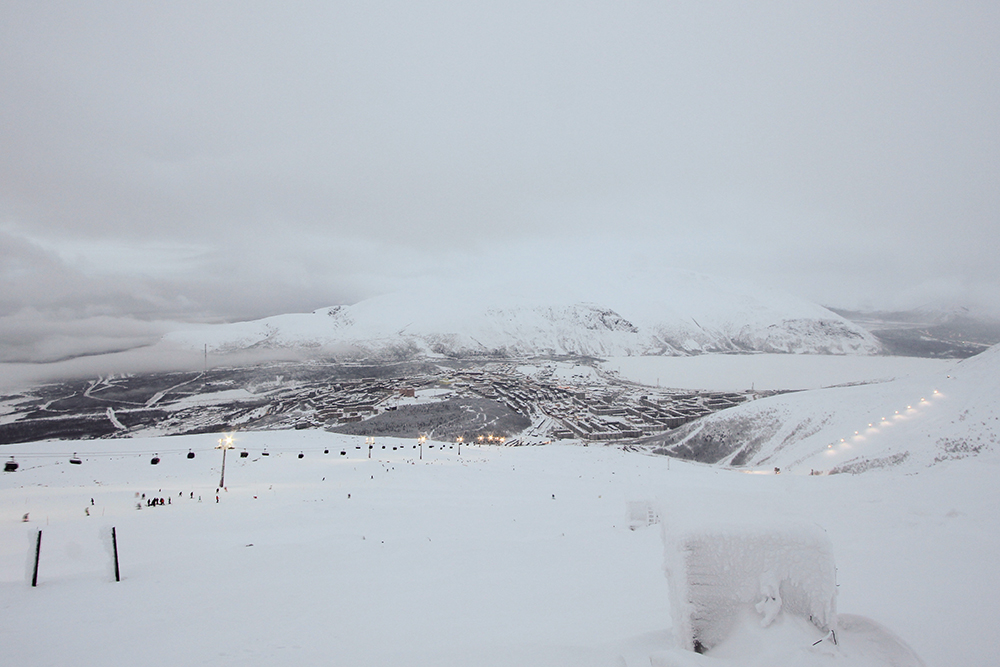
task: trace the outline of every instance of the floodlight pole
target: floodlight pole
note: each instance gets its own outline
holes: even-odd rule
[[[216,448],[222,449],[223,453],[221,475],[219,484],[219,488],[225,488],[225,483],[224,479],[225,471],[226,451],[234,446],[232,445],[233,438],[231,433],[225,435],[225,437],[219,439],[219,444]]]
[[[225,472],[226,452],[228,448],[224,447],[222,449],[223,453],[222,466],[220,480],[219,484],[219,488],[225,488],[224,476]]]

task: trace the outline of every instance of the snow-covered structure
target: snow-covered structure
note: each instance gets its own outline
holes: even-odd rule
[[[639,528],[655,525],[661,522],[659,511],[654,502],[644,500],[642,501],[629,501],[627,504],[627,517],[630,530],[635,530]]]
[[[771,528],[754,526],[704,530],[681,530],[665,524],[663,533],[665,549],[664,565],[668,580],[675,638],[679,647],[702,653],[721,643],[749,616],[756,616],[765,628],[781,614],[791,614],[806,620],[824,634],[836,629],[836,569],[829,540],[821,529],[808,526]]]

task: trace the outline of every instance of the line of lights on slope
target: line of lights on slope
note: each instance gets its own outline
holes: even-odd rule
[[[891,419],[883,416],[879,422],[869,422],[863,433],[859,430],[855,430],[853,435],[843,438],[837,443],[828,444],[826,450],[828,457],[853,449],[853,445],[864,442],[867,436],[878,434],[882,428],[893,425],[894,422],[908,419],[919,414],[919,408],[930,405],[930,400],[922,396],[917,403],[907,405],[903,411],[895,410]],[[931,395],[931,400],[944,397],[936,388]]]

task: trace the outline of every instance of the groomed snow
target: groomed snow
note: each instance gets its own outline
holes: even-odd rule
[[[237,449],[228,453],[225,490],[214,502],[221,458],[215,434],[155,439],[54,442],[2,447],[5,455],[23,453],[19,472],[0,474],[0,634],[5,664],[18,665],[250,665],[646,665],[676,657],[659,527],[628,529],[628,502],[654,500],[668,522],[678,518],[707,528],[758,515],[780,525],[819,525],[826,531],[837,562],[838,611],[873,618],[911,645],[929,665],[993,665],[1000,649],[992,621],[1000,615],[1000,488],[996,453],[943,463],[914,475],[883,469],[856,476],[751,475],[607,448],[563,446],[448,449],[425,446],[422,462],[410,441],[377,440],[374,459],[365,459],[364,439],[310,431],[236,433]],[[756,665],[753,647],[797,641],[788,623],[777,622],[755,634],[737,658],[691,656],[691,664]],[[24,573],[35,528],[43,531],[39,586],[31,589]],[[116,526],[123,580],[116,584],[110,574],[105,535]],[[136,493],[172,499],[167,506],[136,509]],[[841,667],[868,663],[843,655],[814,663]],[[67,463],[74,450],[84,459],[80,466]]]

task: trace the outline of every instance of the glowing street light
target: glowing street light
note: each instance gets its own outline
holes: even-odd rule
[[[463,441],[463,437],[460,436],[456,438],[456,441],[458,449],[458,454],[460,457],[461,453],[461,445]]]
[[[420,446],[419,455],[420,460],[422,460],[422,449],[423,445],[427,438],[426,435],[420,435],[418,439],[418,440]]]
[[[224,480],[225,470],[226,450],[234,448],[233,441],[233,437],[232,433],[228,433],[218,440],[218,445],[214,448],[223,450],[222,470],[219,484],[219,488],[224,488],[225,484]]]

